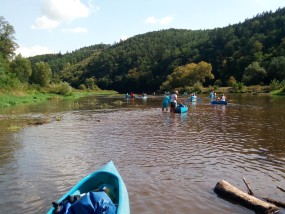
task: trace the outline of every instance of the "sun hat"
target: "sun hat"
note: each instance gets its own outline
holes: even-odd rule
[[[179,92],[177,90],[173,93],[179,94]]]

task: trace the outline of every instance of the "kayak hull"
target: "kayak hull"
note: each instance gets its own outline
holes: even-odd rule
[[[188,107],[185,105],[178,105],[175,109],[175,113],[184,113],[188,111]]]
[[[225,101],[216,100],[218,101],[213,100],[215,101],[211,101],[211,104],[216,104],[223,105],[227,105],[227,103],[229,102]]]
[[[68,192],[57,201],[58,204],[69,196],[88,193],[89,192],[94,191],[99,188],[103,186],[109,187],[113,189],[112,196],[111,198],[117,209],[116,212],[118,214],[130,214],[129,199],[128,194],[126,186],[114,164],[111,160],[109,162],[96,171],[90,174],[85,177],[79,182]],[[54,210],[53,206],[46,214],[52,214]]]

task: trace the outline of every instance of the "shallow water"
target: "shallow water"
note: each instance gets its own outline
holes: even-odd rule
[[[51,202],[58,199],[82,178],[97,169],[112,158],[128,188],[130,200],[131,213],[194,213],[198,214],[215,213],[255,213],[250,210],[217,197],[213,190],[218,181],[225,180],[246,192],[247,190],[242,178],[246,178],[256,196],[273,198],[284,202],[284,193],[277,189],[277,185],[285,187],[285,97],[277,97],[242,95],[230,95],[228,106],[210,105],[207,97],[201,96],[200,101],[194,104],[188,103],[189,111],[181,115],[161,111],[162,96],[150,97],[146,100],[105,97],[88,97],[75,102],[71,101],[65,102],[55,101],[45,104],[2,109],[0,113],[0,207],[1,213],[44,213],[49,209]],[[26,125],[25,121],[32,119],[36,120],[40,118],[49,118],[51,122],[40,125]]]

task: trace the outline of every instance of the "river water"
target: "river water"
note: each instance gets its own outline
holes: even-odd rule
[[[255,213],[244,207],[219,198],[213,190],[218,181],[225,180],[244,191],[247,191],[243,178],[249,182],[251,188],[257,197],[266,197],[285,202],[285,193],[279,190],[277,186],[285,187],[285,97],[275,97],[256,95],[235,95],[229,94],[229,105],[211,105],[207,96],[202,95],[196,104],[187,103],[189,111],[183,114],[173,114],[161,111],[162,96],[152,96],[145,100],[127,100],[123,98],[102,96],[84,98],[76,101],[51,101],[45,104],[20,106],[0,110],[0,213],[46,213],[52,202],[57,200],[82,178],[100,167],[108,161],[113,160],[125,182],[128,189],[132,214],[145,214],[162,213],[166,214],[185,213],[205,214],[212,213],[226,214],[231,213]],[[42,123],[30,122],[38,119],[49,121]],[[285,213],[283,208],[280,213]]]

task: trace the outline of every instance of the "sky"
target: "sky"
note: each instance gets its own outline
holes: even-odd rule
[[[0,0],[0,14],[8,23],[14,27],[16,42],[19,46],[16,53],[26,57],[50,53],[62,53],[71,52],[87,46],[98,44],[112,44],[139,34],[171,28],[195,30],[202,29],[212,29],[242,22],[264,12],[270,11],[274,12],[279,8],[285,8],[285,0]]]

